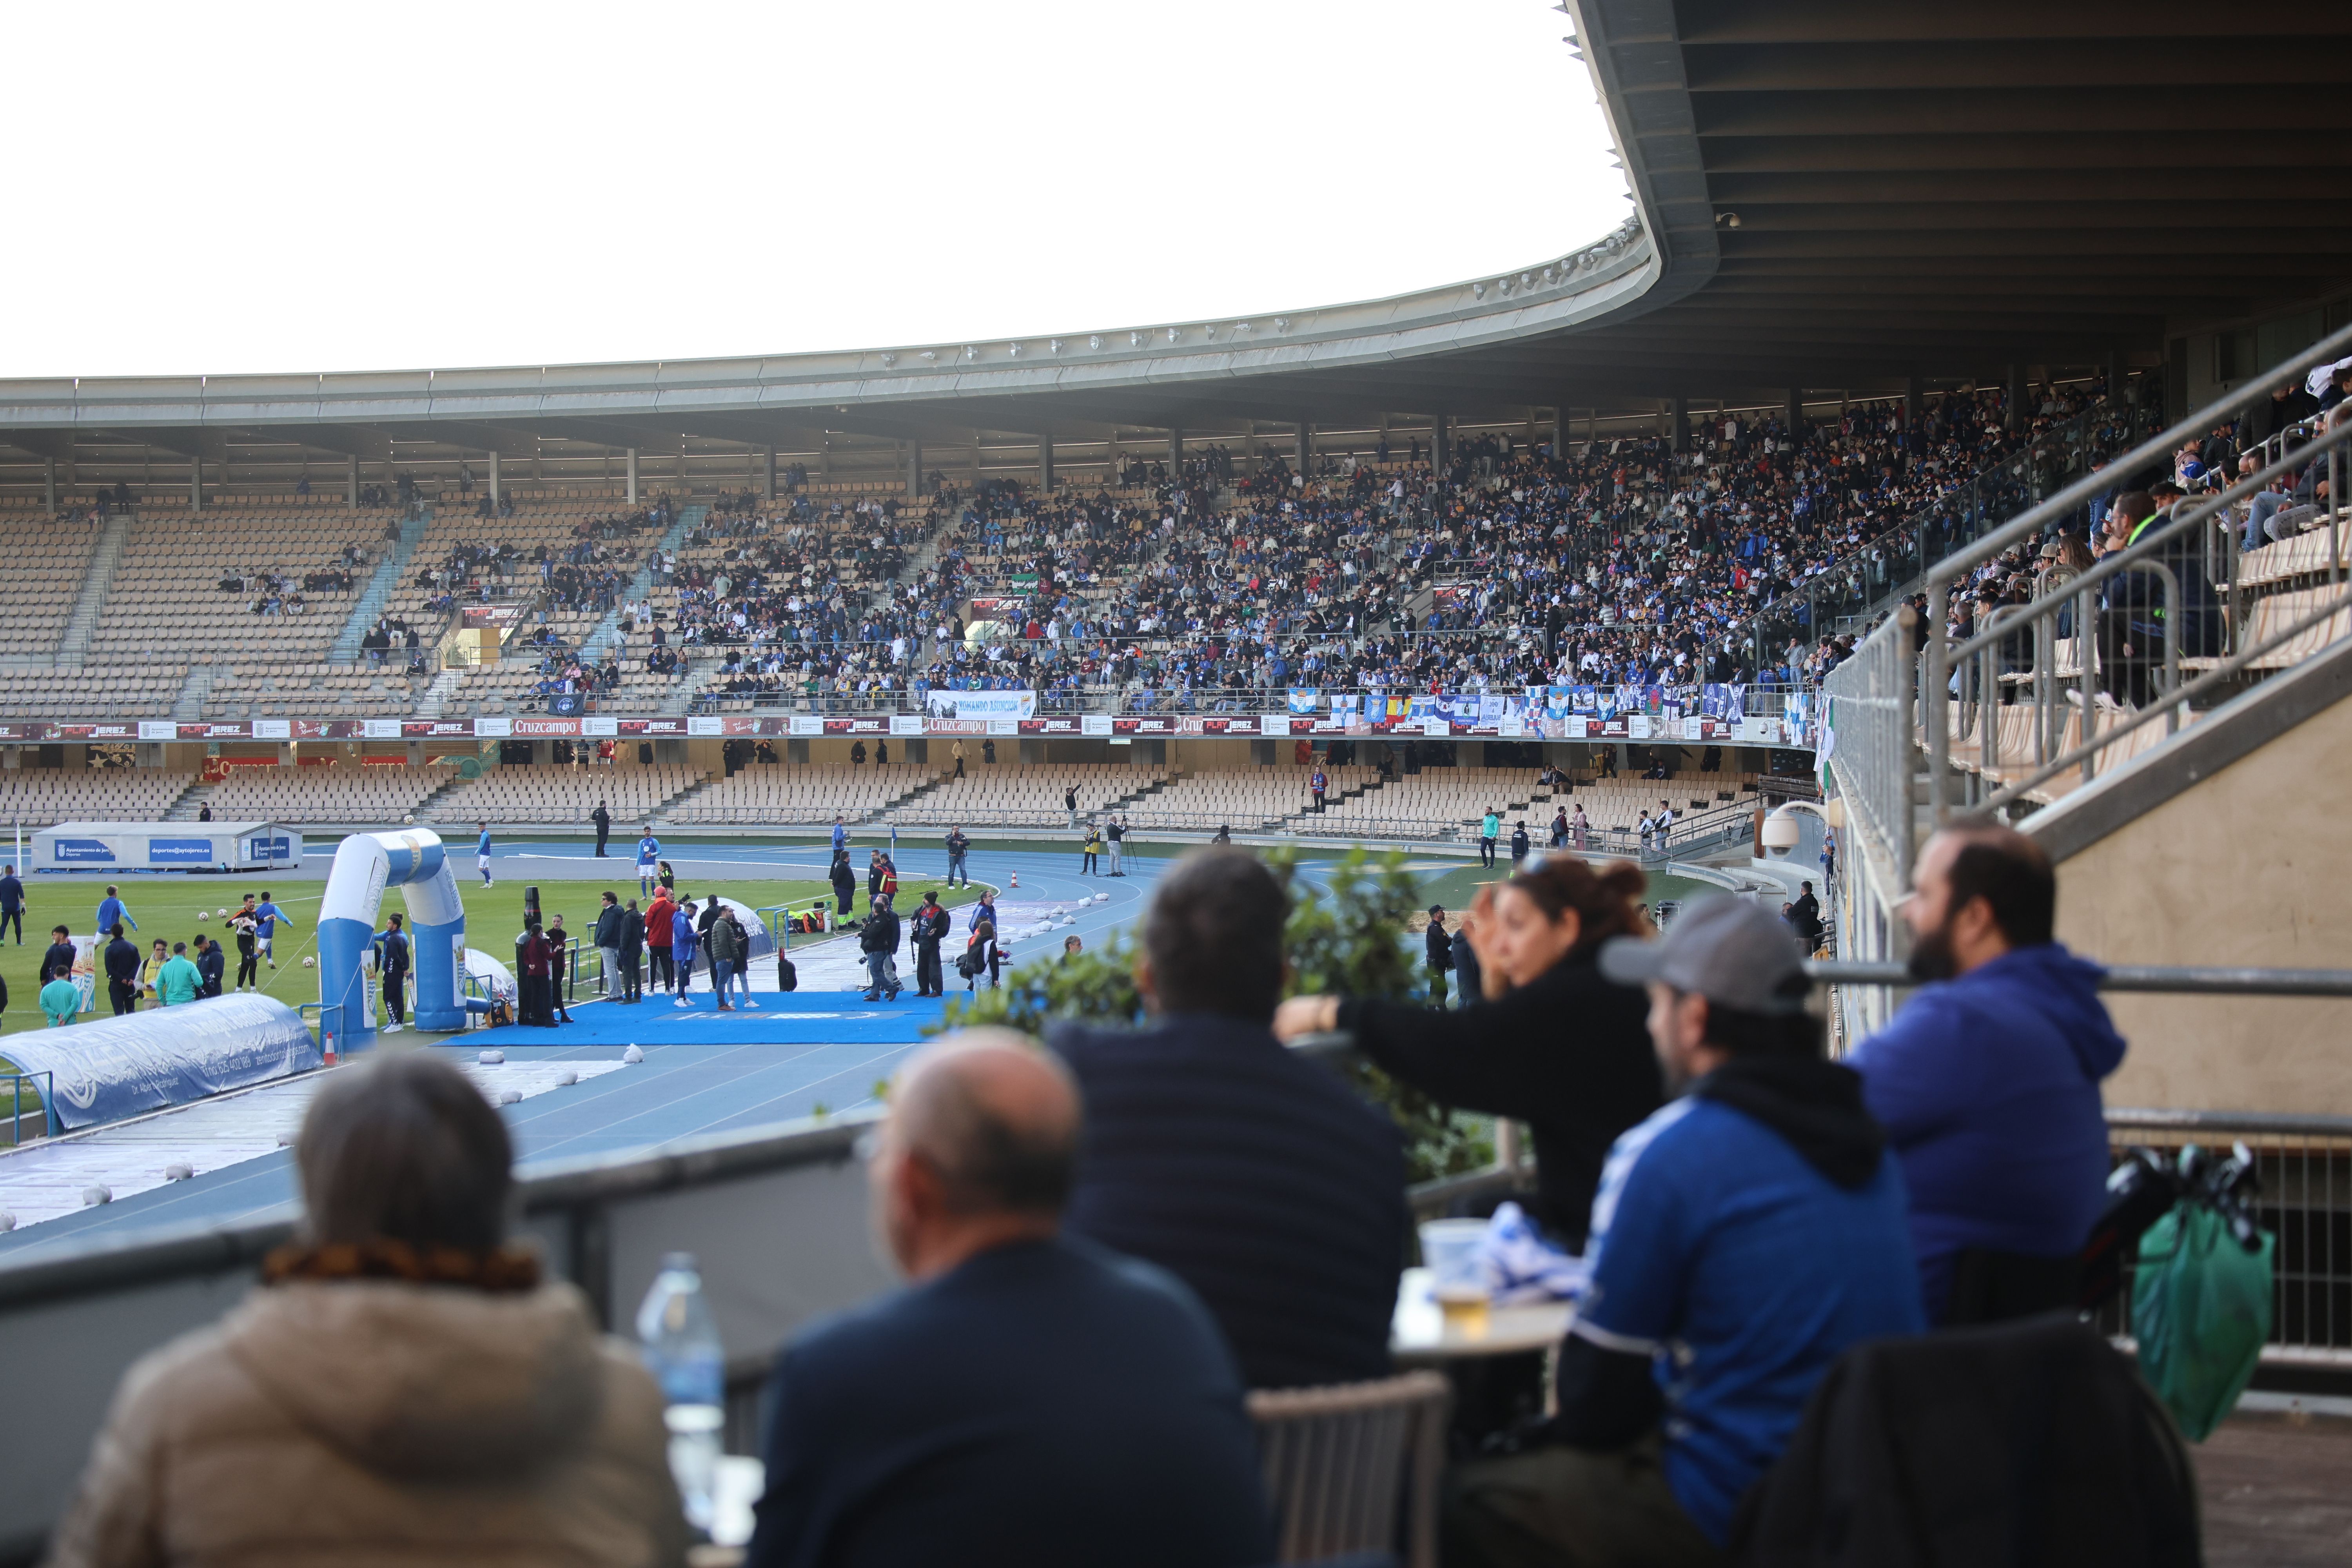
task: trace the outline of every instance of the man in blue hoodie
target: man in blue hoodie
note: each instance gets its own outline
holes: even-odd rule
[[[1925,984],[1885,1029],[1858,1047],[1848,1061],[1864,1077],[1865,1102],[1902,1162],[1926,1310],[1930,1322],[1976,1321],[2071,1303],[2074,1262],[2103,1205],[2110,1160],[2099,1083],[2119,1065],[2126,1047],[2095,994],[2101,969],[2072,955],[2053,940],[2055,879],[2045,851],[2020,833],[1989,825],[1940,832],[1922,849],[1905,917],[1913,935],[1910,971]]]

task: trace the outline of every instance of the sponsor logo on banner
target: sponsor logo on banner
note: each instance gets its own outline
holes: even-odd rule
[[[526,606],[520,602],[464,606],[461,616],[461,626],[467,629],[510,626],[519,623]]]
[[[215,860],[213,841],[208,837],[199,838],[153,838],[148,842],[148,859],[150,864],[170,865],[211,864]]]
[[[1106,714],[1082,714],[1082,734],[1091,737],[1108,737],[1114,732],[1112,716]]]
[[[571,737],[579,735],[581,721],[575,718],[519,718],[514,721],[514,734],[518,737]]]
[[[1150,736],[1171,736],[1179,733],[1177,719],[1170,714],[1129,717],[1115,717],[1112,721],[1113,735]]]
[[[970,600],[969,621],[1017,619],[1025,613],[1025,600],[1016,596],[982,596]]]
[[[1449,720],[1440,717],[1421,720],[1422,732],[1424,737],[1442,738],[1451,735],[1453,727]]]
[[[394,719],[368,719],[361,721],[362,725],[362,736],[365,739],[398,739],[402,737],[403,730],[401,721]]]
[[[177,739],[177,724],[169,721],[142,721],[137,723],[138,738],[142,741],[169,741]]]
[[[696,715],[688,717],[688,735],[692,736],[718,736],[725,733],[725,727],[719,717],[712,715]],[[821,728],[816,732],[823,733]]]
[[[1017,721],[1019,733],[1025,735],[1074,736],[1082,733],[1079,715],[1064,715],[1021,721]]]
[[[138,738],[135,726],[124,723],[67,723],[57,726],[57,733],[60,739],[78,740],[132,740]]]
[[[823,719],[824,733],[830,735],[851,735],[855,736],[883,735],[889,733],[887,717],[878,715],[840,718]]]
[[[286,740],[291,737],[290,721],[283,719],[258,719],[251,721],[252,737],[257,740]]]
[[[1292,733],[1292,721],[1288,715],[1265,715],[1260,718],[1259,729],[1262,735],[1287,737]]]
[[[825,726],[822,717],[814,715],[791,715],[788,721],[788,733],[793,736],[820,736],[824,733]]]
[[[922,736],[925,732],[924,721],[920,715],[893,714],[889,720],[889,733],[894,736]]]
[[[685,736],[688,732],[688,720],[683,717],[642,719],[622,719],[617,721],[620,734],[631,736]]]
[[[513,719],[506,716],[476,718],[473,721],[473,733],[478,738],[506,738],[513,735]]]
[[[986,721],[986,733],[991,736],[1006,736],[1017,734],[1020,721],[1013,718],[998,719],[992,718]]]
[[[111,847],[102,840],[58,838],[52,841],[53,860],[58,863],[113,863],[116,858]]]
[[[927,716],[924,721],[926,733],[938,736],[984,735],[990,732],[986,721],[950,719]]]
[[[582,719],[580,731],[583,737],[616,737],[618,733],[618,721],[615,717],[588,716]]]
[[[1644,740],[1653,738],[1653,721],[1647,713],[1634,713],[1630,716],[1629,739]]]
[[[241,721],[181,723],[177,727],[179,740],[193,740],[242,739],[249,732],[247,725]]]
[[[1564,738],[1580,740],[1587,738],[1591,721],[1584,715],[1571,714],[1562,721]]]
[[[474,721],[464,720],[409,720],[402,722],[403,734],[410,738],[455,737],[467,737],[474,734]]]
[[[989,721],[1034,719],[1037,695],[1032,689],[975,691],[933,690],[926,696],[926,714],[937,718]]]

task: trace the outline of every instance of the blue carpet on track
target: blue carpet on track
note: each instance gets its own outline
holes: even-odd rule
[[[606,1055],[626,1046],[698,1046],[918,1043],[925,1026],[938,1024],[943,1002],[903,993],[897,1001],[867,1003],[857,992],[761,992],[748,1010],[738,1000],[733,1010],[722,1014],[708,991],[692,995],[692,1008],[677,1008],[670,998],[652,994],[637,1005],[604,1001],[572,1005],[572,1023],[553,1028],[510,1026],[478,1031],[463,1037],[463,1048],[564,1050],[586,1047],[609,1047],[593,1054]]]

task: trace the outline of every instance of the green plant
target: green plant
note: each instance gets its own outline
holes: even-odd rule
[[[1318,863],[1312,876],[1294,850],[1283,846],[1262,856],[1291,896],[1283,941],[1289,969],[1286,995],[1335,994],[1402,1002],[1417,1000],[1420,982],[1403,933],[1405,915],[1418,904],[1418,885],[1399,850],[1374,857],[1359,847],[1336,863]],[[1049,1024],[1066,1020],[1101,1026],[1138,1026],[1145,1009],[1133,978],[1135,940],[1123,931],[1095,950],[1010,973],[1003,988],[949,997],[939,1031],[999,1026],[1042,1037]],[[1410,1180],[1418,1182],[1480,1168],[1493,1161],[1491,1123],[1448,1110],[1367,1064],[1355,1063],[1347,1069],[1351,1080],[1389,1111],[1404,1134]]]

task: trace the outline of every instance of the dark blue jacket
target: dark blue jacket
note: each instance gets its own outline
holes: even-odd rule
[[[2100,970],[2053,943],[2019,949],[1952,981],[1927,985],[1914,994],[1885,1029],[1858,1047],[1848,1061],[1864,1077],[1865,1102],[1900,1158],[1910,1199],[1910,1226],[1928,1320],[1940,1321],[1949,1293],[1955,1255],[1971,1247],[2054,1258],[2080,1249],[2103,1205],[2110,1161],[2099,1084],[2121,1062],[2126,1047],[2095,994]]]
[[[1207,1315],[1183,1286],[1150,1266],[1068,1239],[1009,1245],[979,1255],[945,1275],[803,1330],[782,1352],[769,1387],[762,1449],[767,1482],[747,1561],[752,1568],[919,1568],[931,1564],[1016,1568],[1231,1568],[1274,1561],[1273,1533],[1240,1380]]]
[[[1066,1218],[1070,1231],[1167,1268],[1197,1293],[1223,1329],[1251,1388],[1291,1387],[1389,1376],[1388,1340],[1408,1226],[1401,1138],[1394,1125],[1327,1068],[1292,1054],[1263,1025],[1212,1015],[1178,1015],[1138,1033],[1063,1026],[1048,1037],[1076,1075],[1085,1100],[1085,1122],[1076,1187]]]

